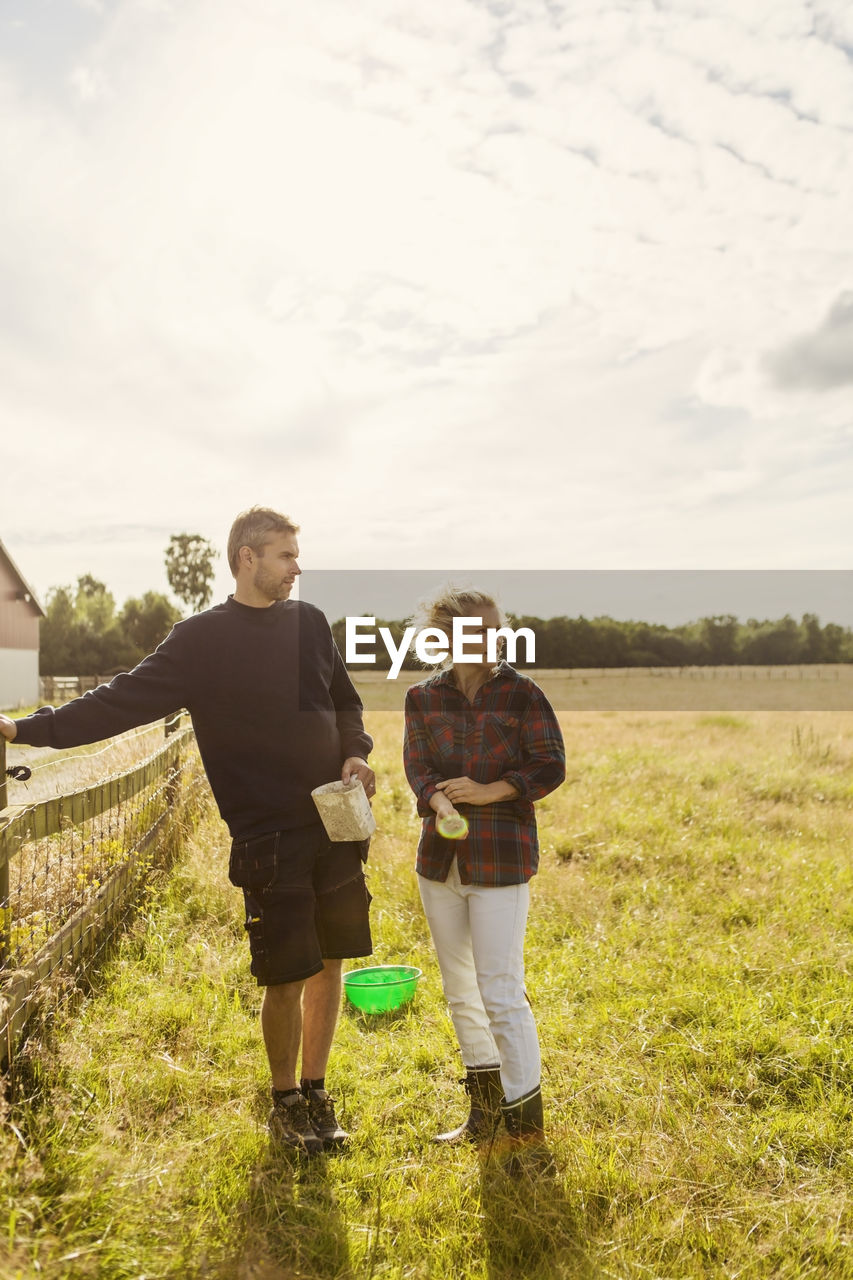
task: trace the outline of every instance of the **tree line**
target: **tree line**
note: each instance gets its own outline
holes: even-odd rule
[[[41,624],[39,665],[41,675],[107,675],[130,669],[163,640],[183,614],[164,593],[149,591],[140,597],[128,599],[120,610],[107,586],[89,573],[77,578],[76,586],[57,586],[48,591],[45,604],[45,617]],[[171,537],[165,552],[166,578],[175,594],[191,612],[204,608],[211,599],[216,552],[210,543],[199,535],[182,533]]]
[[[743,623],[732,615],[713,615],[675,627],[636,621],[619,621],[606,616],[593,618],[560,616],[544,619],[529,615],[508,615],[508,626],[530,628],[536,636],[536,668],[599,668],[743,665],[786,665],[853,662],[853,630],[834,623],[821,624],[817,616],[806,612],[799,621],[788,615],[776,620],[749,619]],[[376,645],[376,663],[371,667],[352,664],[352,670],[389,670],[391,661],[383,645]],[[377,619],[374,630],[386,625],[398,646],[407,624],[402,621]],[[331,627],[339,648],[344,653],[345,619],[338,619]],[[402,663],[405,670],[424,669],[411,652]],[[520,641],[515,666],[525,667],[525,645]]]
[[[536,668],[673,667],[715,665],[787,665],[853,662],[853,630],[834,623],[822,624],[817,616],[806,612],[798,621],[789,614],[778,620],[739,619],[729,614],[709,616],[677,627],[602,617],[593,618],[560,616],[544,619],[529,615],[508,614],[508,626],[530,628],[536,636]],[[54,587],[47,595],[46,617],[41,624],[40,669],[42,675],[107,675],[132,667],[160,643],[183,614],[166,595],[152,591],[126,601],[120,610],[106,585],[87,573],[73,586]],[[200,534],[173,534],[165,551],[166,575],[173,592],[189,611],[197,612],[211,601],[216,551]],[[352,664],[352,670],[389,670],[391,660],[383,644],[377,644],[375,665]],[[398,647],[408,621],[377,619],[373,630],[386,626]],[[345,618],[331,624],[340,652],[345,653]],[[402,663],[405,670],[424,670],[411,651]],[[515,665],[526,667],[524,642],[520,644]]]

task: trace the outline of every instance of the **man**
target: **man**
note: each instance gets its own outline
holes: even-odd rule
[[[298,526],[269,508],[255,507],[237,517],[228,536],[228,560],[237,585],[225,602],[178,623],[164,642],[135,669],[57,709],[45,707],[17,722],[0,715],[0,732],[11,742],[63,748],[94,742],[185,708],[190,712],[208,781],[232,837],[229,878],[244,891],[253,975],[265,990],[260,1019],[272,1077],[273,1105],[269,1126],[274,1138],[306,1155],[343,1145],[348,1136],[337,1124],[333,1101],[325,1089],[325,1075],[340,1006],[342,959],[372,954],[363,863],[367,845],[329,842],[310,794],[312,789],[339,776],[345,782],[359,777],[369,798],[375,793],[375,776],[365,760],[374,743],[364,730],[361,701],[350,680],[323,614],[314,605],[288,600],[299,569]],[[295,1074],[301,1045],[301,1077]]]

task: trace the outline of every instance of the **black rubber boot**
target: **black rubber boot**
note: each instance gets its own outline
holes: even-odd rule
[[[503,1091],[498,1067],[484,1066],[468,1067],[466,1076],[461,1082],[470,1098],[470,1109],[468,1119],[456,1129],[436,1136],[433,1141],[443,1143],[451,1143],[488,1141],[492,1139],[500,1120]]]
[[[513,1173],[530,1172],[551,1172],[554,1168],[554,1161],[545,1139],[542,1094],[538,1086],[533,1090],[510,1103],[503,1099],[500,1105],[510,1142],[509,1147],[510,1154],[509,1171]]]

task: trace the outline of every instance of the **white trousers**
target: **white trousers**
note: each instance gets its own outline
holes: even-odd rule
[[[418,876],[420,892],[436,951],[450,1012],[465,1067],[499,1065],[505,1098],[511,1103],[540,1084],[541,1060],[536,1024],[525,994],[523,944],[529,905],[529,884],[493,887],[462,884],[455,857],[444,883]]]

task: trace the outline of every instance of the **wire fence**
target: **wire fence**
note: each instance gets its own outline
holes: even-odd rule
[[[131,768],[103,779],[104,764],[115,767],[115,755],[97,755],[102,780],[59,795],[6,806],[4,748],[0,744],[0,1066],[13,1075],[15,1056],[38,1014],[70,980],[76,982],[102,958],[155,867],[166,865],[208,800],[209,792],[191,728],[174,718],[159,727],[157,747]]]
[[[10,784],[15,799],[30,804],[69,794],[102,781],[105,776],[133,770],[163,745],[164,726],[161,720],[102,742],[71,750],[35,748],[16,744],[8,759],[16,764],[28,766],[30,775],[22,787]]]

